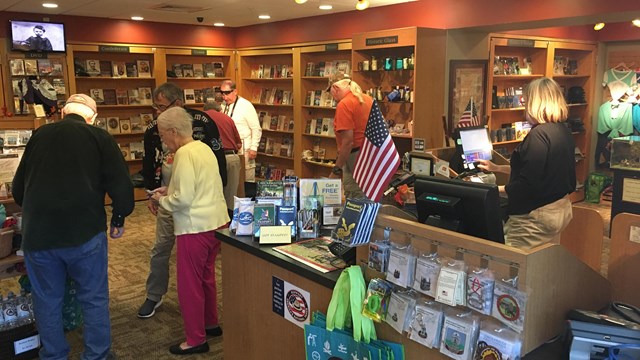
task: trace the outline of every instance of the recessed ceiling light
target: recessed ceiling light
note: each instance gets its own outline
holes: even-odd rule
[[[131,20],[140,21],[144,20],[144,18],[140,16],[133,16],[132,15]]]
[[[259,15],[259,19],[263,19],[264,20],[272,18],[269,16],[271,15]]]
[[[58,6],[58,4],[52,3],[43,3],[42,6],[46,8],[57,8]]]
[[[636,19],[632,21],[632,24],[637,27],[640,27],[640,19]]]
[[[319,9],[324,10],[330,10],[332,9],[332,5],[321,5],[320,4]]]
[[[307,0],[296,0],[294,1],[298,4],[303,4],[307,2]]]
[[[220,27],[226,26],[225,25],[225,24],[221,22],[217,22],[213,24],[213,26]]]
[[[603,22],[599,22],[601,23],[596,23],[594,26],[594,30],[598,31],[604,28],[605,27],[605,23]]]
[[[356,9],[359,10],[364,10],[368,8],[369,6],[369,0],[358,0],[356,4]]]

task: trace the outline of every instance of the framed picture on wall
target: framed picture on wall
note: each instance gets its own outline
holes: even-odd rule
[[[449,104],[447,124],[447,129],[445,129],[449,136],[453,135],[453,130],[458,124],[462,118],[466,121],[471,120],[472,125],[484,125],[486,122],[485,105],[486,97],[485,91],[487,80],[487,60],[450,60],[449,83]]]

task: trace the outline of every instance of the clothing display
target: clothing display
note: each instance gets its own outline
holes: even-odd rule
[[[603,86],[606,86],[612,82],[616,81],[620,81],[627,85],[628,87],[632,87],[637,85],[636,72],[632,70],[628,69],[619,70],[616,68],[613,68],[606,70],[603,76]]]
[[[608,101],[599,107],[597,131],[600,134],[610,131],[609,138],[612,138],[629,135],[633,134],[632,111],[632,104],[628,103],[619,103],[617,106],[610,101]]]

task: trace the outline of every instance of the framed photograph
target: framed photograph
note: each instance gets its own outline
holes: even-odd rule
[[[465,112],[470,116],[473,122],[478,122],[477,126],[486,124],[485,107],[486,95],[484,90],[486,86],[487,78],[487,60],[450,60],[449,83],[449,102],[448,117],[445,132],[449,136],[453,135],[453,130],[456,126]]]

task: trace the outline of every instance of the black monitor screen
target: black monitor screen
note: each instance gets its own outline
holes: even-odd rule
[[[11,49],[15,51],[57,52],[66,52],[64,24],[60,23],[29,21],[22,21],[10,20]]]
[[[444,226],[440,226],[472,236],[504,244],[504,239],[502,219],[498,189],[496,185],[470,182],[460,180],[435,177],[417,177],[415,181],[415,192],[418,218],[419,222],[439,226],[430,220],[435,218],[444,223],[454,223],[459,224],[459,228],[455,229]]]
[[[469,127],[456,129],[456,144],[461,150],[464,168],[470,170],[474,168],[473,163],[479,159],[488,160],[492,160],[492,152],[493,148],[489,134],[488,128],[485,125],[480,127]]]

